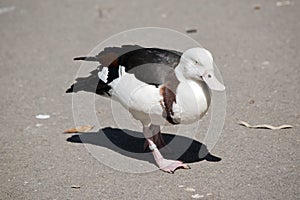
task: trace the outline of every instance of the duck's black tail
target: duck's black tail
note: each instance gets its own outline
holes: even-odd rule
[[[99,58],[95,57],[92,57],[85,56],[81,57],[77,57],[73,58],[74,61],[78,60],[91,61],[97,61],[95,62],[99,61]]]

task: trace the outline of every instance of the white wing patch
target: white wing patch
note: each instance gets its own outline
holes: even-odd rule
[[[123,76],[126,72],[125,71],[125,67],[120,65],[119,68],[119,77]]]
[[[98,71],[98,76],[100,80],[101,80],[105,83],[107,83],[108,76],[109,70],[108,72],[108,67],[103,67],[101,71],[99,73]],[[125,67],[121,66],[119,66],[118,75],[119,77],[116,79],[115,79],[110,83],[108,85],[112,86],[112,87],[116,85],[116,83],[118,83],[120,78],[126,73],[125,71]]]
[[[108,67],[103,67],[101,71],[99,73],[98,71],[98,76],[100,80],[101,80],[105,83],[107,83],[108,75],[109,71],[108,73]]]
[[[107,84],[113,88],[115,88],[118,84],[122,77],[122,76],[126,74],[125,69],[125,67],[121,66],[119,66],[118,75],[119,77],[115,79],[111,82],[112,83]]]

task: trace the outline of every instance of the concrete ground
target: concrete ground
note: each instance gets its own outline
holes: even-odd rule
[[[1,108],[0,123],[0,199],[201,199],[300,199],[299,182],[300,82],[299,32],[300,2],[295,0],[287,1],[249,1],[227,0],[212,1],[208,0],[194,1],[98,1],[94,0],[34,1],[1,0],[0,5],[0,89],[1,93],[0,104]],[[72,61],[73,57],[90,52],[94,46],[112,35],[128,29],[147,26],[153,26],[169,28],[185,33],[186,29],[194,28],[198,31],[188,35],[212,51],[227,88],[227,115],[223,132],[211,153],[222,158],[221,162],[212,162],[204,161],[191,163],[192,170],[177,170],[173,175],[157,171],[146,173],[131,173],[115,170],[96,160],[86,149],[82,143],[74,143],[66,141],[71,135],[62,134],[63,130],[74,126],[72,114],[72,96],[64,92],[73,82],[80,64]],[[290,124],[295,128],[281,130],[251,129],[237,125],[238,119],[254,124],[266,123],[275,125]],[[98,99],[98,110],[106,111],[107,100]],[[50,119],[39,120],[34,117],[41,113],[50,114]],[[107,117],[106,124],[113,123],[113,119]],[[111,161],[118,162],[115,157],[111,157]],[[77,184],[80,188],[71,188]]]

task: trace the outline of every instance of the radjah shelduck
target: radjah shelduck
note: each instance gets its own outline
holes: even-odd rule
[[[179,124],[190,124],[202,118],[209,108],[211,100],[211,90],[224,91],[225,87],[222,83],[218,81],[214,74],[214,67],[212,54],[206,49],[197,47],[188,49],[182,53],[177,51],[158,48],[146,48],[135,45],[125,45],[121,47],[108,47],[95,56],[76,57],[74,60],[96,61],[101,64],[92,78],[96,80],[97,85],[91,86],[90,90],[102,96],[111,97],[122,104],[132,115],[137,120],[141,122],[143,133],[146,139],[146,143],[151,151],[158,167],[163,171],[173,173],[176,169],[181,168],[189,169],[188,165],[180,161],[165,159],[158,149],[164,145],[164,143],[159,126],[175,126]],[[80,85],[79,82],[73,84],[66,92],[75,92],[81,87],[89,87],[88,80],[84,86]]]

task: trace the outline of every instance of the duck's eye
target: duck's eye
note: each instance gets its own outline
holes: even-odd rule
[[[195,60],[195,64],[198,64],[198,61]]]

